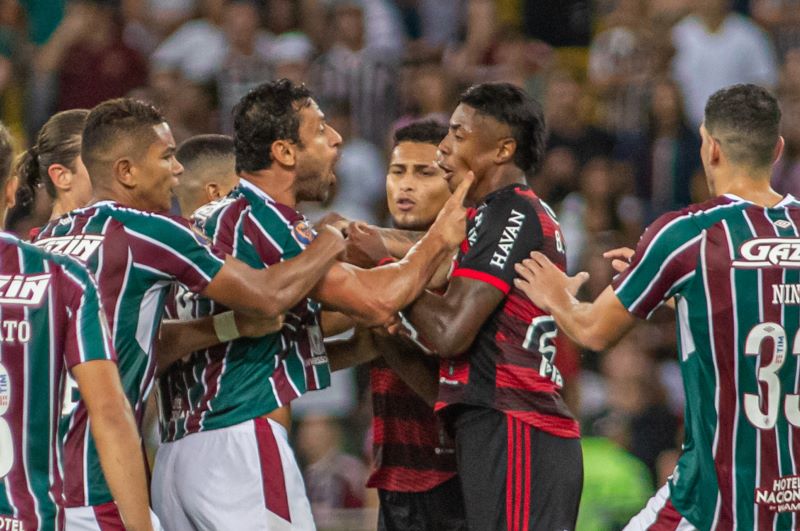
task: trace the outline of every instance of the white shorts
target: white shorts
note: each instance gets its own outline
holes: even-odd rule
[[[114,501],[95,506],[72,507],[68,507],[64,509],[65,519],[65,531],[125,531],[125,527],[115,504]],[[162,528],[157,517],[151,510],[151,520],[154,531],[162,531]]]
[[[288,441],[286,430],[279,423],[266,419],[259,418],[229,427],[187,435],[178,441],[162,444],[157,451],[152,483],[153,507],[166,531],[208,530],[213,531],[235,530],[240,531],[314,531],[315,527],[302,476]]]
[[[669,497],[670,496],[669,485],[667,484],[660,488],[656,493],[648,502],[645,508],[633,518],[626,526],[623,531],[669,530],[680,531],[696,531],[696,528],[684,518],[675,508],[672,504]]]

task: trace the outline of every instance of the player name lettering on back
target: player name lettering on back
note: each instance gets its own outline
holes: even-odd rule
[[[40,306],[50,282],[50,274],[42,274],[29,276],[23,275],[0,275],[0,304],[35,306]]]
[[[25,529],[22,521],[18,520],[14,518],[4,516],[0,516],[0,531],[24,531]]]
[[[526,216],[514,209],[512,209],[507,225],[504,229],[499,242],[497,249],[493,255],[490,264],[496,268],[503,269],[510,254]]]
[[[786,268],[800,268],[800,238],[757,238],[746,242],[740,247],[741,259],[733,262],[733,267],[744,268],[759,268],[776,266]]]
[[[47,251],[53,253],[71,256],[82,262],[87,262],[100,246],[103,241],[104,236],[95,235],[80,234],[76,235],[48,238],[35,242],[34,245],[41,247]]]
[[[800,284],[777,284],[772,286],[772,292],[773,296],[772,300],[772,304],[800,305]]]

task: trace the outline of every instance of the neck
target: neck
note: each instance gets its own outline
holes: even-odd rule
[[[240,177],[264,192],[276,201],[292,208],[296,208],[297,200],[297,196],[294,176],[282,170],[272,168],[255,172],[242,172]]]
[[[488,172],[486,176],[475,185],[474,193],[469,194],[477,198],[480,203],[486,196],[495,191],[514,184],[526,184],[526,179],[524,174],[518,167],[507,164],[502,166],[498,166],[493,172]]]
[[[56,219],[67,213],[82,207],[87,205],[86,204],[78,201],[72,196],[68,194],[60,195],[54,201],[50,219]]]
[[[763,207],[773,207],[783,199],[783,196],[774,191],[770,186],[771,166],[770,168],[755,170],[743,170],[731,173],[730,175],[715,184],[716,188],[715,192],[718,196],[726,194],[731,194]]]
[[[726,12],[721,14],[703,16],[702,19],[707,29],[712,33],[716,33],[721,27],[727,16]]]

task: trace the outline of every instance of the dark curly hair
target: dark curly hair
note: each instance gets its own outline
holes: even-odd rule
[[[92,109],[87,118],[83,133],[81,155],[94,187],[99,179],[103,179],[107,170],[103,164],[103,160],[107,155],[108,151],[126,140],[132,139],[143,147],[152,143],[152,126],[167,122],[161,112],[150,104],[130,98],[118,98],[103,102]]]
[[[781,111],[775,97],[764,88],[753,84],[737,84],[722,89],[711,95],[706,104],[704,122],[707,131],[720,142],[722,149],[732,162],[757,167],[769,166],[773,160],[774,150],[780,134]]]
[[[276,140],[288,140],[302,147],[299,135],[300,119],[298,115],[299,110],[310,102],[311,92],[303,85],[296,85],[286,78],[281,80],[265,83],[253,89],[241,99],[234,109],[234,145],[236,160],[236,172],[249,171],[257,171],[270,168],[273,161],[270,148]]]
[[[434,120],[424,120],[413,122],[396,130],[394,134],[394,147],[403,142],[412,142],[425,143],[437,145],[445,138],[448,132],[448,128],[444,125]]]
[[[517,145],[513,160],[516,166],[529,175],[536,170],[543,159],[545,146],[545,122],[541,105],[520,88],[508,83],[485,83],[472,86],[459,96],[458,103],[467,105],[482,114],[493,118],[499,122],[509,126]]]

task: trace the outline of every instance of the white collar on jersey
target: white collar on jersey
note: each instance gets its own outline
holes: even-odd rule
[[[275,204],[278,202],[271,197],[271,196],[261,189],[252,183],[241,177],[239,181],[239,186],[247,188],[254,193],[269,203]]]
[[[770,208],[777,208],[785,206],[792,202],[797,202],[797,199],[790,194],[786,194],[781,201],[772,207]],[[740,202],[745,202],[752,203],[752,201],[749,201],[731,193],[727,193],[723,195],[733,201]]]

